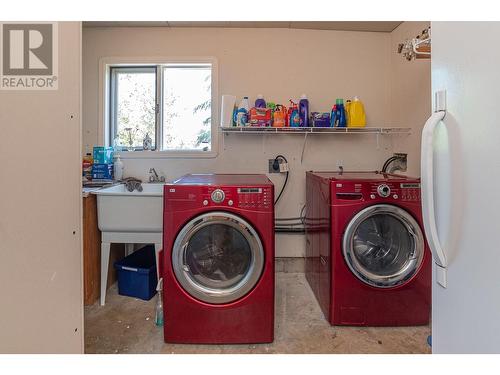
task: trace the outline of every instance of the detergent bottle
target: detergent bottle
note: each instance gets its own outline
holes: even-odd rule
[[[350,125],[350,110],[352,101],[349,98],[347,101],[346,99],[345,110],[346,117],[346,121],[348,128]]]
[[[293,110],[294,105],[295,103],[291,100],[289,100],[290,104],[288,108],[287,109],[287,118],[286,125],[284,126],[290,127],[291,125],[291,117]]]
[[[300,127],[300,117],[298,108],[297,103],[295,103],[290,100],[290,101],[292,105],[289,112],[289,126],[292,127]]]
[[[303,94],[299,102],[299,112],[300,126],[303,127],[309,127],[309,103],[306,95],[304,94]]]
[[[238,107],[236,115],[236,125],[241,127],[242,126],[247,126],[249,109],[248,97],[244,97],[241,101]]]
[[[258,108],[266,108],[266,102],[262,94],[259,94],[255,102],[255,107]]]
[[[273,116],[273,127],[284,127],[286,126],[287,118],[287,111],[285,106],[278,104],[275,108]]]
[[[353,101],[350,106],[349,111],[349,127],[365,127],[366,125],[366,116],[363,103],[361,102],[357,96],[355,96]]]
[[[331,111],[330,120],[330,127],[336,127],[337,117],[337,106],[335,105],[334,104]]]
[[[347,124],[345,110],[343,102],[343,99],[337,99],[336,103],[337,109],[337,127],[346,127]]]

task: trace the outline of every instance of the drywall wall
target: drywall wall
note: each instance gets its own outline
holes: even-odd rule
[[[407,175],[420,176],[420,144],[422,127],[431,113],[431,60],[427,59],[408,61],[401,55],[397,53],[398,44],[408,39],[414,38],[431,24],[428,22],[404,22],[391,33],[391,122],[394,126],[411,127],[412,131],[411,135],[402,139],[395,147],[395,152],[408,152],[408,166]]]
[[[218,60],[219,94],[233,94],[240,98],[247,94],[252,100],[261,92],[268,100],[286,104],[289,98],[298,98],[303,92],[308,95],[312,111],[328,111],[337,97],[349,98],[357,94],[365,103],[369,126],[389,126],[393,119],[391,108],[393,82],[391,65],[394,60],[391,33],[329,31],[325,30],[188,28],[83,28],[83,146],[98,144],[99,120],[99,60],[108,57],[144,57],[213,56]],[[283,197],[276,209],[276,217],[297,217],[305,201],[305,171],[310,170],[335,170],[339,161],[347,169],[378,170],[396,147],[399,151],[411,150],[410,160],[420,158],[411,142],[400,146],[407,136],[344,135],[308,136],[302,162],[303,136],[282,135],[250,136],[227,135],[217,134],[220,138],[218,157],[209,159],[125,159],[125,176],[134,176],[147,179],[149,167],[154,167],[170,180],[186,173],[208,172],[247,173],[267,173],[268,159],[283,153],[290,162],[290,180]],[[300,235],[281,235],[277,236],[276,256],[304,256],[304,237]],[[270,175],[278,192],[284,180],[282,175]]]
[[[81,137],[81,24],[77,22],[64,22],[58,24],[59,80],[59,89],[54,91],[0,91],[0,121],[2,140],[0,147],[0,158],[2,162],[2,183],[0,187],[0,300],[0,353],[83,353],[83,297],[82,284],[81,217],[80,147]]]

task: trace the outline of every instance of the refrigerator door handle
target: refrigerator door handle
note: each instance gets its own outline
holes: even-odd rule
[[[434,131],[436,127],[444,118],[446,114],[446,110],[441,105],[437,105],[438,110],[432,114],[425,124],[422,133],[421,158],[421,181],[422,209],[424,228],[429,246],[432,252],[433,258],[437,266],[436,271],[436,280],[442,287],[446,288],[447,284],[446,277],[447,260],[445,252],[440,242],[438,234],[435,215],[434,196],[434,184],[433,141]]]

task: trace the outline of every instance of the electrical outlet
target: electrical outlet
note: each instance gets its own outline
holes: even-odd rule
[[[289,167],[288,163],[284,162],[280,162],[279,167],[281,173],[284,173],[289,172]]]
[[[269,173],[280,173],[280,165],[281,163],[278,159],[278,163],[276,169],[275,166],[275,159],[268,159],[269,161]]]

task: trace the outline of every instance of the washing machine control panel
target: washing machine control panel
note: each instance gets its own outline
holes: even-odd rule
[[[381,198],[388,201],[396,201],[419,202],[421,198],[419,182],[407,182],[395,181],[363,182],[344,181],[335,183],[335,198],[340,201],[367,200],[375,200]]]
[[[390,200],[398,200],[414,202],[420,201],[420,183],[387,182],[388,183],[376,184],[372,184],[370,195],[371,199],[374,199],[378,197],[383,198]]]
[[[256,209],[257,208],[267,208],[271,207],[272,203],[272,195],[270,189],[250,187],[246,188],[242,187],[237,189],[238,197],[238,206],[242,208]]]
[[[204,206],[226,206],[236,208],[240,208],[252,210],[268,209],[272,207],[273,203],[272,199],[273,199],[272,189],[267,187],[230,187],[208,186],[203,193],[201,199]]]

